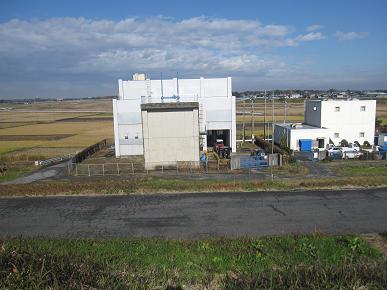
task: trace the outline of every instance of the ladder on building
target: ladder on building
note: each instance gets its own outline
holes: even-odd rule
[[[206,127],[205,114],[204,110],[203,105],[200,101],[199,103],[199,128],[200,134],[205,134],[206,132]]]
[[[200,140],[200,144],[202,148],[206,148],[207,146],[207,139],[206,124],[206,120],[205,111],[202,103],[199,100],[199,128]]]
[[[150,78],[146,78],[146,92],[148,99],[151,98],[151,93],[152,95],[151,88],[151,82]]]

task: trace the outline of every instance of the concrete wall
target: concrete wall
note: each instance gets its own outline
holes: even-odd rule
[[[155,111],[142,110],[144,149],[145,167],[150,170],[162,165],[166,166],[170,165],[175,167],[177,161],[199,161],[199,129],[198,108],[192,109],[176,109],[170,110],[166,109]]]
[[[137,98],[132,100],[113,100],[114,133],[115,143],[115,153],[117,157],[128,155],[143,155],[143,145],[142,126],[141,113],[134,109],[140,106],[140,102]]]
[[[230,130],[230,138],[229,142],[234,153],[236,150],[236,120],[235,97],[232,96],[232,87],[231,78],[221,78],[207,79],[203,78],[197,79],[175,79],[163,80],[163,97],[170,97],[177,94],[177,82],[179,82],[179,88],[180,102],[188,102],[197,101],[200,105],[200,130],[204,131],[211,130]],[[116,111],[123,113],[125,111],[133,115],[136,112],[141,114],[141,103],[153,102],[151,103],[164,102],[176,102],[175,99],[162,99],[161,80],[146,80],[126,81],[118,80],[118,91],[119,99],[116,104],[117,108]],[[136,145],[122,145],[121,141],[123,136],[116,128],[120,127],[124,130],[130,130],[129,123],[133,119],[127,119],[123,125],[121,121],[124,117],[118,117],[114,112],[115,126],[116,156],[125,155],[131,155],[131,152],[138,153],[139,151]],[[207,145],[204,138],[201,139],[205,150]],[[137,125],[137,121],[133,121],[133,124]],[[132,128],[137,130],[138,126]]]
[[[304,102],[304,123],[312,126],[321,127],[321,100],[309,100]]]

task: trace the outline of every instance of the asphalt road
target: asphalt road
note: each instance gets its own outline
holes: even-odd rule
[[[82,237],[111,236],[140,237],[159,236],[177,238],[197,238],[207,236],[269,235],[291,233],[310,233],[316,231],[327,233],[356,233],[379,232],[387,229],[387,189],[373,189],[369,190],[333,191],[278,192],[232,193],[209,193],[154,195],[108,196],[37,197],[33,198],[0,198],[0,236],[24,235],[29,236],[43,235],[48,236],[73,236]]]

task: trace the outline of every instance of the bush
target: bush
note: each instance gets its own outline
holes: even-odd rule
[[[372,147],[371,146],[369,142],[368,141],[364,141],[363,143],[363,147],[368,148]]]
[[[343,141],[342,139],[340,143],[342,147],[348,147],[349,144],[347,140],[345,139],[343,139]]]
[[[333,157],[328,155],[322,160],[325,162],[329,162],[333,161]]]

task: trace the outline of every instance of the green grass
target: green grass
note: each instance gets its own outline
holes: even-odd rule
[[[346,164],[345,166],[338,168],[338,172],[345,175],[368,176],[383,175],[387,177],[387,164],[371,165],[367,164],[363,165],[352,165]]]
[[[364,188],[378,186],[387,186],[387,178],[384,176],[367,176],[324,178],[305,178],[301,175],[296,178],[288,179],[275,177],[274,181],[261,179],[251,180],[239,179],[231,177],[227,179],[213,179],[203,180],[149,177],[121,179],[99,178],[75,179],[63,181],[54,181],[28,184],[0,185],[0,196],[22,196],[29,195],[33,196],[56,195],[103,194],[134,194],[173,193],[196,192],[249,192],[275,190],[318,189],[341,189],[347,187],[353,188],[354,187]]]
[[[30,172],[34,169],[36,169],[32,166],[24,166],[22,167],[9,167],[4,175],[0,175],[0,182],[12,180],[22,176]]]
[[[245,288],[266,288],[286,289],[291,288],[326,289],[330,288],[341,289],[350,289],[362,286],[378,289],[385,287],[387,271],[386,260],[381,253],[371,247],[366,242],[355,236],[324,236],[315,234],[307,236],[302,235],[278,237],[225,239],[221,238],[198,240],[136,239],[55,239],[33,238],[29,239],[19,238],[0,241],[3,249],[0,253],[0,288],[17,288],[40,289],[44,288],[65,289],[93,288],[104,289],[108,288],[153,289],[164,289],[168,286],[196,286],[198,290],[204,287],[236,289]]]

